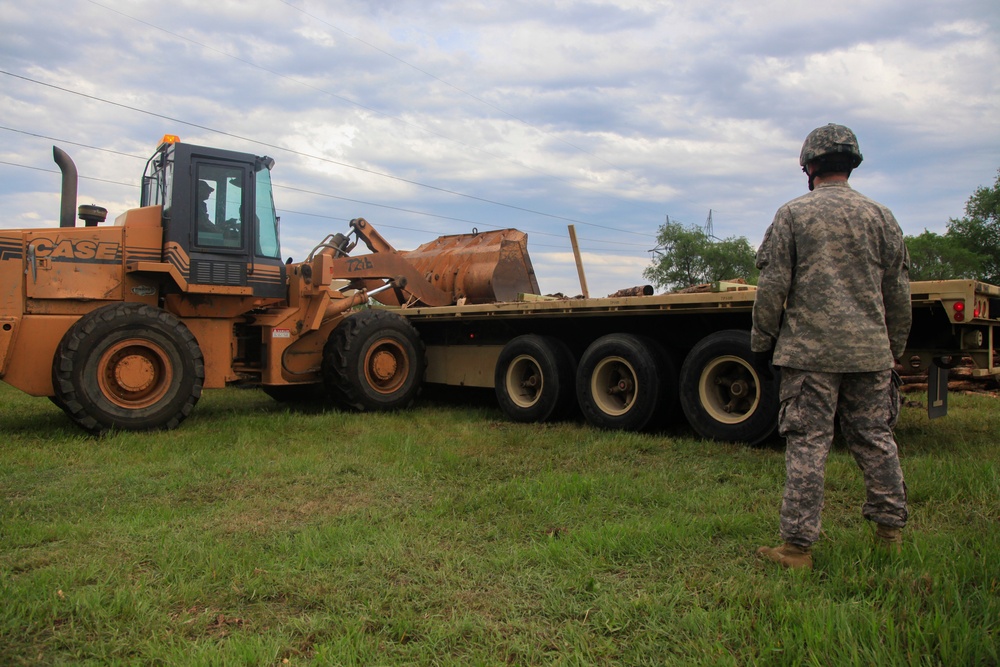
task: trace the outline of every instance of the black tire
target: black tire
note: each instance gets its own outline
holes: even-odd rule
[[[742,330],[723,330],[705,337],[687,355],[680,371],[680,397],[682,409],[689,423],[700,436],[712,440],[747,443],[753,446],[766,441],[776,433],[778,412],[780,406],[777,373],[770,379],[765,379],[760,370],[755,367],[750,345],[750,332]]]
[[[202,352],[193,334],[179,319],[167,312],[145,304],[119,303],[99,308],[85,315],[69,329],[58,346],[53,364],[54,401],[81,427],[97,435],[111,429],[135,431],[176,428],[190,413],[201,396],[205,372]]]
[[[323,352],[323,375],[326,388],[338,403],[357,410],[387,411],[404,408],[410,405],[419,393],[425,369],[425,354],[424,347],[415,328],[401,316],[384,310],[363,310],[346,317],[331,333]]]
[[[521,422],[543,422],[566,417],[574,404],[575,392],[575,361],[567,345],[559,339],[536,335],[523,335],[508,341],[498,358],[494,378],[494,388],[500,408],[511,420]]]
[[[600,428],[636,431],[655,425],[667,417],[675,400],[676,375],[668,358],[653,340],[628,334],[609,334],[593,342],[584,353],[577,370],[576,383],[578,402],[586,420],[591,424]]]
[[[679,389],[679,375],[674,358],[659,342],[651,338],[640,338],[657,357],[656,364],[660,393],[658,407],[646,428],[650,429],[661,428],[676,422],[680,414]]]

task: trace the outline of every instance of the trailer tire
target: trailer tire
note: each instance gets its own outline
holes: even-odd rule
[[[52,377],[55,395],[53,399],[76,423],[91,433],[100,434],[112,428],[133,431],[176,428],[190,413],[201,396],[205,373],[203,357],[196,339],[184,323],[170,313],[145,304],[119,303],[99,308],[83,316],[67,331],[57,349],[53,364]]]
[[[424,347],[417,331],[410,322],[397,314],[382,310],[363,310],[346,317],[331,333],[324,347],[323,360],[323,376],[326,387],[336,402],[359,411],[389,411],[407,407],[414,401],[420,390],[426,364]]]
[[[742,330],[723,330],[705,337],[689,352],[682,365],[680,375],[680,401],[686,418],[695,431],[704,438],[721,441],[740,442],[757,445],[772,437],[777,431],[778,410],[780,406],[777,373],[773,379],[764,379],[761,371],[755,367],[749,332]]]
[[[644,337],[627,334],[609,334],[593,342],[584,353],[577,370],[576,383],[578,402],[586,420],[599,428],[638,431],[656,425],[668,418],[676,402],[676,374],[672,362],[655,341]]]
[[[563,341],[552,337],[530,334],[516,337],[507,343],[498,357],[494,378],[494,386],[500,408],[509,419],[520,422],[542,422],[565,417],[573,406],[575,395],[575,361],[568,347]]]

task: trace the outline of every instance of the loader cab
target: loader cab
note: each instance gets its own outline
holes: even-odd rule
[[[167,138],[147,164],[143,179],[141,205],[162,205],[164,234],[163,261],[172,264],[190,284],[253,288],[254,297],[279,299],[286,296],[286,268],[280,258],[279,223],[273,204],[270,170],[274,163],[273,159],[250,154],[186,144]]]

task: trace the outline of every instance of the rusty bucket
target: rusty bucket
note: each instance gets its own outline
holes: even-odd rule
[[[538,294],[539,289],[527,250],[527,234],[515,229],[442,236],[413,250],[399,253],[434,287],[453,295],[453,303],[477,304],[516,300],[521,293]]]

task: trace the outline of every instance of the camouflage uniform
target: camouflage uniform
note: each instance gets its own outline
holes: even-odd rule
[[[904,484],[891,424],[896,420],[892,403],[892,368],[905,349],[911,318],[906,250],[901,231],[890,210],[853,190],[846,182],[822,183],[815,190],[780,207],[756,255],[761,273],[753,312],[752,351],[765,352],[774,347],[773,364],[781,368],[779,431],[786,439],[786,485],[781,512],[781,534],[785,542],[806,548],[819,538],[825,462],[833,441],[835,416],[839,419],[848,446],[864,475],[868,498],[863,508],[864,517],[890,527],[903,527],[907,518]]]

